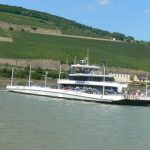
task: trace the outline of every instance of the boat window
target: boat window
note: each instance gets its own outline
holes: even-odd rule
[[[93,81],[102,82],[104,79],[103,77],[97,77],[83,76],[69,76],[69,80],[73,80],[84,81]],[[105,81],[109,81],[110,82],[114,81],[114,78],[112,77],[106,77],[105,76]]]
[[[77,84],[71,85],[67,84],[63,84],[62,86],[61,84],[61,88],[65,90],[78,90],[82,91],[86,93],[95,93],[100,94],[101,93],[102,95],[103,91],[103,86],[89,86]],[[114,94],[118,93],[118,89],[115,87],[105,87],[105,94]]]
[[[88,74],[93,73],[97,71],[97,69],[93,68],[77,67],[73,67],[72,66],[71,71],[72,74],[77,73],[83,73]]]
[[[87,76],[70,76],[69,79],[72,80],[85,81],[89,81],[91,79]]]

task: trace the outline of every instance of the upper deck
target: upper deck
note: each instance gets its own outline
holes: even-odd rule
[[[91,81],[105,81],[103,80],[108,81],[114,81],[114,77],[111,75],[107,75],[105,74],[105,70],[104,65],[102,69],[101,67],[94,65],[89,65],[87,56],[84,60],[80,60],[80,63],[72,65],[71,65],[69,77],[70,80],[88,81],[90,80]]]
[[[70,69],[71,72],[69,73],[74,74],[78,73],[85,74],[91,74],[95,72],[96,73],[100,67],[92,65],[85,65],[77,64],[75,65],[71,65],[71,71]]]
[[[99,68],[100,70],[100,67],[95,65],[89,65],[88,58],[86,57],[85,59],[81,60],[80,59],[80,63],[71,65],[70,75],[71,74],[91,74],[98,71]]]

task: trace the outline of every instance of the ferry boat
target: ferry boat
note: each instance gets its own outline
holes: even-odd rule
[[[115,82],[113,76],[105,73],[105,66],[103,62],[103,71],[100,71],[100,67],[95,65],[89,65],[88,57],[84,58],[86,59],[81,60],[78,64],[74,63],[70,68],[70,72],[69,77],[68,79],[61,79],[61,72],[62,74],[61,67],[60,68],[59,75],[59,79],[57,80],[58,86],[57,88],[53,88],[49,87],[46,86],[47,74],[47,72],[45,76],[45,85],[44,87],[31,85],[31,68],[30,66],[29,79],[29,83],[27,86],[23,86],[13,85],[13,69],[12,71],[11,85],[7,85],[6,89],[11,92],[15,92],[19,93],[37,95],[44,96],[61,98],[74,100],[94,102],[107,104],[128,105],[150,105],[149,101],[134,100],[128,99],[122,94],[123,89],[128,87],[128,85],[124,83]]]

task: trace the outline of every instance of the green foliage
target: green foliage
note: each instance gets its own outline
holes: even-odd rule
[[[15,69],[15,77],[18,78],[25,78],[26,76],[25,71],[22,69]]]
[[[61,75],[61,78],[65,79],[69,78],[68,77],[69,72],[67,71],[63,71]]]
[[[41,68],[37,68],[36,70],[35,68],[32,74],[32,78],[38,80],[40,80],[44,74],[43,70]]]
[[[2,5],[1,3],[0,7],[0,11],[5,12],[12,13],[13,14],[17,14],[21,15],[28,16],[41,19],[44,20],[49,20],[49,14],[45,13],[42,13],[38,11],[31,10],[25,9],[21,7],[12,6],[6,5]]]
[[[117,39],[115,40],[119,40],[123,41],[125,39],[125,35],[117,32],[113,32],[113,38]]]
[[[48,77],[50,77],[54,79],[58,78],[59,74],[59,71],[57,70],[48,70]]]
[[[130,42],[134,41],[134,37],[130,36],[128,36],[124,39],[128,42]]]
[[[3,29],[0,27],[0,36],[4,37],[8,37],[9,36],[8,31]]]
[[[24,68],[24,72],[25,76],[28,76],[29,74],[30,66],[28,65]]]
[[[59,76],[59,71],[57,70],[48,70],[48,77],[50,77],[54,79],[58,78]],[[68,77],[68,73],[70,72],[66,71],[62,71],[61,76],[61,78],[67,78]]]
[[[4,68],[0,70],[0,76],[5,77],[10,77],[11,75],[11,69],[6,66],[5,68],[4,66]]]
[[[21,68],[15,68],[14,71],[14,78],[23,78],[21,79],[25,78],[28,79],[29,74],[29,70],[30,68],[28,65],[27,67]],[[40,68],[32,68],[31,78],[37,80],[45,79],[44,78],[45,74],[45,70]],[[10,67],[8,66],[3,67],[5,68],[0,69],[0,76],[3,77],[11,77],[12,73],[12,71]],[[59,72],[58,70],[48,70],[48,77],[53,78],[51,79],[55,79],[58,78]],[[65,72],[60,76],[64,78],[66,77],[66,72]],[[24,80],[21,80],[21,83],[19,80],[19,82],[21,86],[23,82],[24,84]]]

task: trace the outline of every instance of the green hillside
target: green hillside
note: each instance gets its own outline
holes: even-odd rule
[[[21,7],[12,6],[4,5],[0,4],[0,20],[3,21],[10,23],[12,23],[22,25],[29,25],[35,27],[39,27],[51,29],[55,29],[60,30],[63,34],[67,34],[83,36],[96,37],[110,39],[114,38],[113,37],[119,40],[134,40],[134,38],[130,36],[125,36],[124,34],[118,33],[111,33],[107,31],[102,31],[104,30],[94,28],[84,25],[81,24],[74,21],[70,20],[60,17],[46,13],[33,10],[26,9]]]
[[[129,68],[134,68],[146,70],[150,70],[150,45],[148,44],[144,44],[128,43],[120,42],[100,41],[84,39],[71,38],[67,37],[63,37],[48,35],[43,35],[23,32],[19,32],[9,31],[9,35],[13,38],[14,43],[0,42],[0,57],[7,58],[49,58],[57,60],[61,60],[64,64],[68,58],[70,64],[73,60],[75,55],[79,59],[86,55],[86,50],[89,49],[90,51],[90,62],[99,64],[104,60],[105,60],[108,66],[115,66]]]
[[[0,30],[0,36],[13,38],[13,43],[4,42],[0,41],[0,57],[3,58],[48,58],[56,60],[60,60],[63,64],[68,60],[71,64],[75,56],[79,59],[83,58],[86,54],[87,49],[89,49],[90,61],[93,63],[99,64],[105,60],[108,66],[114,66],[126,68],[130,68],[148,70],[150,71],[150,43],[132,42],[123,42],[103,41],[88,39],[83,39],[67,37],[37,34],[28,32],[24,30],[17,31],[9,27],[10,28],[5,29],[1,25]],[[78,35],[85,36],[98,37],[110,39],[114,38],[124,41],[134,41],[134,38],[126,36],[120,33],[112,33],[80,24],[70,20],[65,19],[60,17],[37,11],[31,10],[26,9],[19,7],[4,5],[0,5],[0,21],[10,23],[17,25],[27,25],[33,28],[38,28],[55,29],[59,30],[64,34]]]
[[[9,32],[6,30],[4,30],[0,28],[0,36],[7,37],[9,37]]]

